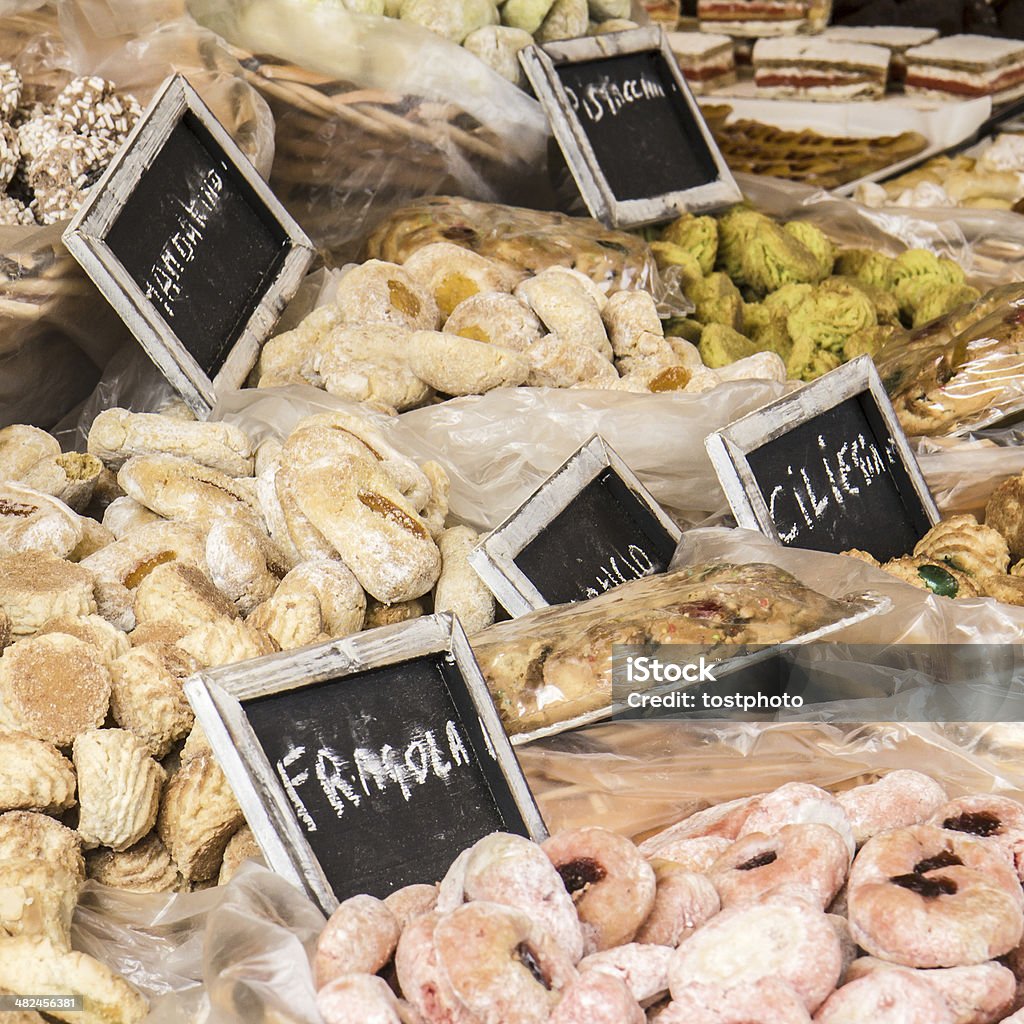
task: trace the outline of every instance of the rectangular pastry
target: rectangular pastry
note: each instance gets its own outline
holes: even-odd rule
[[[972,35],[955,35],[907,51],[906,89],[908,93],[945,98],[971,98],[991,96],[994,102],[1004,102],[1024,95],[1024,41]]]
[[[642,0],[642,5],[650,19],[654,22],[665,25],[667,30],[675,29],[680,19],[681,9],[680,0]]]
[[[841,44],[818,38],[760,39],[754,46],[753,57],[755,82],[760,95],[767,97],[833,101],[879,99],[885,92],[891,51],[883,47],[857,44]]]
[[[891,56],[889,77],[891,82],[903,82],[905,78],[906,64],[905,54],[909,49],[926,45],[938,38],[939,33],[937,29],[900,26],[835,26],[825,30],[823,37],[837,43],[848,43],[874,45],[884,47],[890,50]]]
[[[808,29],[811,3],[806,0],[698,0],[698,14],[701,32],[722,33],[749,38],[792,35]]]
[[[732,84],[736,79],[736,67],[733,42],[730,36],[695,32],[668,32],[667,37],[671,49],[692,91],[698,95],[722,86]]]

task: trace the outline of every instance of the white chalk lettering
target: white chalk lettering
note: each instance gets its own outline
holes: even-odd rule
[[[619,554],[610,556],[607,565],[600,565],[596,579],[597,587],[591,586],[586,589],[585,594],[588,599],[596,597],[600,594],[628,581],[643,578],[653,573],[655,569],[654,562],[641,546],[633,544],[628,547],[625,555]]]
[[[623,108],[631,104],[653,100],[666,95],[664,86],[655,78],[644,75],[639,78],[626,79],[622,84],[613,82],[607,74],[599,81],[585,86],[582,104],[582,112],[591,123],[599,123],[606,115],[617,116]],[[566,92],[574,111],[579,112],[581,108],[580,100],[575,91],[566,86]]]
[[[456,767],[465,764],[469,764],[470,759],[458,729],[454,721],[449,721],[446,726],[446,735],[449,746],[449,754]]]
[[[344,800],[348,800],[355,808],[360,805],[361,799],[359,795],[344,777],[342,773],[348,763],[329,747],[322,747],[317,751],[316,776],[329,803],[339,818],[343,815],[345,808]]]
[[[305,747],[300,746],[291,748],[287,754],[276,763],[276,769],[286,793],[297,815],[310,833],[318,830],[315,822],[297,793],[296,788],[308,781],[309,773],[305,769],[294,776],[289,775],[288,770],[305,752]]]

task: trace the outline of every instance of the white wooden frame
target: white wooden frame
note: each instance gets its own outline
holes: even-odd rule
[[[940,521],[939,512],[871,357],[862,355],[788,395],[753,412],[707,437],[705,446],[739,527],[757,530],[781,544],[781,539],[759,485],[748,462],[747,454],[779,438],[797,426],[851,399],[868,392],[874,401],[886,428],[894,440],[896,453],[931,525]]]
[[[686,211],[698,213],[717,209],[742,200],[742,195],[720,151],[661,28],[649,27],[525,48],[519,55],[525,73],[548,117],[554,135],[565,157],[567,164],[591,215],[611,228],[629,228],[671,219]],[[559,65],[660,50],[684,101],[692,112],[718,172],[717,180],[705,185],[644,199],[618,200],[603,171],[582,123],[574,111],[557,71]],[[637,167],[637,173],[643,175],[643,167]]]
[[[337,897],[304,834],[282,786],[245,714],[244,701],[294,690],[434,654],[449,656],[465,683],[489,753],[509,787],[509,795],[533,840],[542,841],[548,833],[503,727],[463,629],[455,617],[442,613],[372,630],[335,641],[198,673],[185,682],[185,692],[270,867],[307,893],[329,915],[338,905]]]
[[[176,75],[167,80],[63,234],[64,244],[124,321],[165,378],[199,418],[207,420],[216,402],[218,392],[241,387],[258,357],[261,344],[270,333],[284,307],[297,290],[313,258],[314,245],[273,194],[269,187],[184,77]],[[288,251],[279,269],[214,378],[210,379],[178,338],[174,330],[104,240],[149,167],[186,113],[191,113],[210,134],[233,169],[247,182],[287,238]]]
[[[532,582],[516,564],[515,559],[533,540],[570,506],[574,499],[605,470],[612,469],[629,491],[649,512],[677,546],[683,534],[643,484],[602,437],[594,435],[557,470],[514,512],[479,543],[469,555],[469,563],[513,618],[549,605]]]

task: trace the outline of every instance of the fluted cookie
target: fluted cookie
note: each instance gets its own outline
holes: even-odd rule
[[[115,539],[120,539],[138,527],[155,522],[164,522],[164,518],[133,499],[125,495],[114,500],[104,510],[102,523],[113,535]]]
[[[317,355],[328,333],[343,322],[342,312],[335,306],[329,305],[314,310],[294,329],[271,338],[262,349],[258,366],[260,387],[275,386],[291,383],[304,383],[321,386],[322,382],[314,367]]]
[[[1024,475],[1018,475],[1002,482],[992,493],[986,506],[985,515],[985,524],[999,532],[1006,539],[1010,556],[1015,561],[1024,557]]]
[[[544,335],[544,330],[540,320],[530,308],[516,297],[504,292],[482,292],[467,298],[454,309],[444,325],[443,332],[458,335],[484,343],[497,345],[515,351],[524,352]]]
[[[243,823],[244,819],[225,776],[210,753],[202,753],[183,764],[167,783],[157,825],[159,834],[184,878],[190,881],[200,881],[214,877],[219,869],[227,842]]]
[[[942,561],[973,576],[982,576],[1007,572],[1010,559],[1007,541],[995,528],[979,524],[973,515],[955,515],[935,525],[916,545],[913,553]]]
[[[522,273],[506,264],[491,260],[449,242],[437,242],[421,247],[408,258],[404,265],[405,270],[431,293],[443,319],[447,318],[461,302],[479,293],[496,291],[509,293],[523,277]]]
[[[409,366],[416,375],[438,391],[451,396],[482,394],[499,387],[517,386],[523,384],[529,375],[530,365],[524,354],[495,345],[479,342],[459,335],[420,331],[414,334],[409,341]]]
[[[0,559],[0,608],[4,609],[10,625],[10,633],[14,638],[32,635],[51,617],[66,615],[76,616],[93,614],[98,610],[94,593],[95,575],[85,567],[68,562],[51,555],[39,554],[19,554]]]
[[[87,451],[100,458],[109,468],[118,469],[130,458],[148,455],[170,455],[189,459],[233,477],[250,476],[253,472],[253,446],[248,436],[236,426],[219,421],[190,421],[162,414],[136,413],[120,408],[113,408],[104,411],[95,419],[89,433]]]
[[[168,562],[154,568],[135,590],[134,609],[137,623],[154,622],[168,619],[181,624],[190,630],[204,624],[217,622],[222,619],[233,619],[239,614],[235,606],[213,583],[205,573],[183,562]]]
[[[123,852],[105,848],[100,848],[86,854],[86,870],[88,878],[104,885],[119,889],[142,893],[161,893],[175,891],[182,887],[182,877],[173,863],[166,847],[155,831]]]
[[[206,623],[197,627],[180,640],[177,645],[192,656],[204,667],[218,667],[278,652],[278,646],[267,633],[240,619],[222,618],[218,621]]]
[[[290,567],[290,559],[269,536],[246,523],[222,519],[212,525],[206,541],[206,556],[211,579],[222,595],[233,602],[238,612],[245,616],[275,592],[281,579]]]
[[[41,492],[18,484],[8,482],[0,484],[0,556],[29,552],[38,552],[67,557],[82,539],[83,531],[78,515],[61,501]]]
[[[114,662],[111,668],[111,710],[117,724],[133,733],[151,756],[161,758],[170,750],[173,744],[187,735],[192,728],[194,717],[183,689],[184,682],[200,668],[198,661],[174,643],[152,642],[133,648]]]
[[[602,319],[600,306],[586,286],[579,280],[558,268],[551,268],[520,284],[515,291],[515,296],[531,307],[550,333],[558,335],[565,341],[589,347],[610,361],[613,353]]]
[[[61,452],[60,445],[52,435],[37,427],[21,424],[13,424],[0,429],[0,481],[20,481],[29,470],[41,460],[59,456]]]
[[[72,764],[51,744],[33,737],[26,733],[0,731],[0,811],[25,810],[59,814],[75,804],[76,779]]]
[[[80,733],[102,726],[109,706],[111,686],[110,675],[99,654],[91,645],[67,634],[57,633],[21,640],[5,650],[0,662],[0,697],[20,728],[35,737],[60,747],[69,746]]]
[[[969,575],[944,562],[933,560],[925,556],[915,555],[892,560],[881,566],[885,571],[919,589],[929,591],[937,595],[952,598],[965,598],[979,596],[979,588]]]
[[[77,887],[86,879],[80,839],[76,833],[45,814],[23,811],[11,811],[0,815],[0,863],[20,859],[42,862],[52,871],[70,877]]]
[[[132,732],[122,729],[97,729],[78,735],[73,746],[73,758],[78,778],[80,815],[77,830],[85,846],[106,846],[116,851],[127,849],[148,834],[155,824],[162,787],[167,775]]]
[[[336,463],[326,462],[309,466],[295,479],[295,497],[303,512],[340,555],[361,585],[369,594],[386,603],[407,600],[421,596],[433,586],[440,571],[440,554],[428,530],[414,509],[380,468],[369,460],[349,458]]]
[[[432,295],[400,265],[372,259],[347,271],[338,285],[335,301],[346,323],[359,324],[390,323],[417,329],[436,329],[441,321],[438,307]]]
[[[530,365],[530,372],[527,382],[530,386],[565,388],[584,383],[597,384],[603,381],[614,382],[620,377],[612,363],[590,347],[550,334],[530,348],[527,354]]]
[[[217,880],[220,885],[227,884],[234,876],[245,862],[251,859],[262,860],[262,852],[250,828],[244,826],[230,839],[224,851],[223,860]]]
[[[479,540],[477,533],[469,527],[459,526],[444,531],[438,542],[442,557],[442,570],[434,591],[434,612],[452,612],[457,616],[466,632],[471,634],[494,623],[495,605],[493,595],[469,563],[468,556]]]
[[[97,651],[105,665],[109,668],[115,660],[130,650],[130,642],[126,635],[97,614],[85,616],[58,616],[47,620],[38,630],[37,635],[44,635],[54,633],[64,633],[77,638],[89,644]]]

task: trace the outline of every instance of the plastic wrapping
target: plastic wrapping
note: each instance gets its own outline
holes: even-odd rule
[[[690,646],[717,661],[740,650],[794,640],[882,608],[869,599],[855,596],[829,597],[808,588],[801,580],[742,554],[731,560],[717,559],[691,563],[685,569],[627,583],[586,603],[541,609],[473,635],[473,649],[507,732],[512,736],[576,724],[609,711],[612,697],[612,646],[669,643]]]
[[[353,257],[367,231],[388,211],[416,197],[450,192],[481,199],[507,201],[545,196],[546,121],[538,103],[463,48],[414,24],[348,11],[344,4],[283,0],[191,0],[191,9],[198,19],[238,47],[250,80],[271,103],[277,124],[277,157],[271,182],[277,194],[315,241],[339,263]]]

